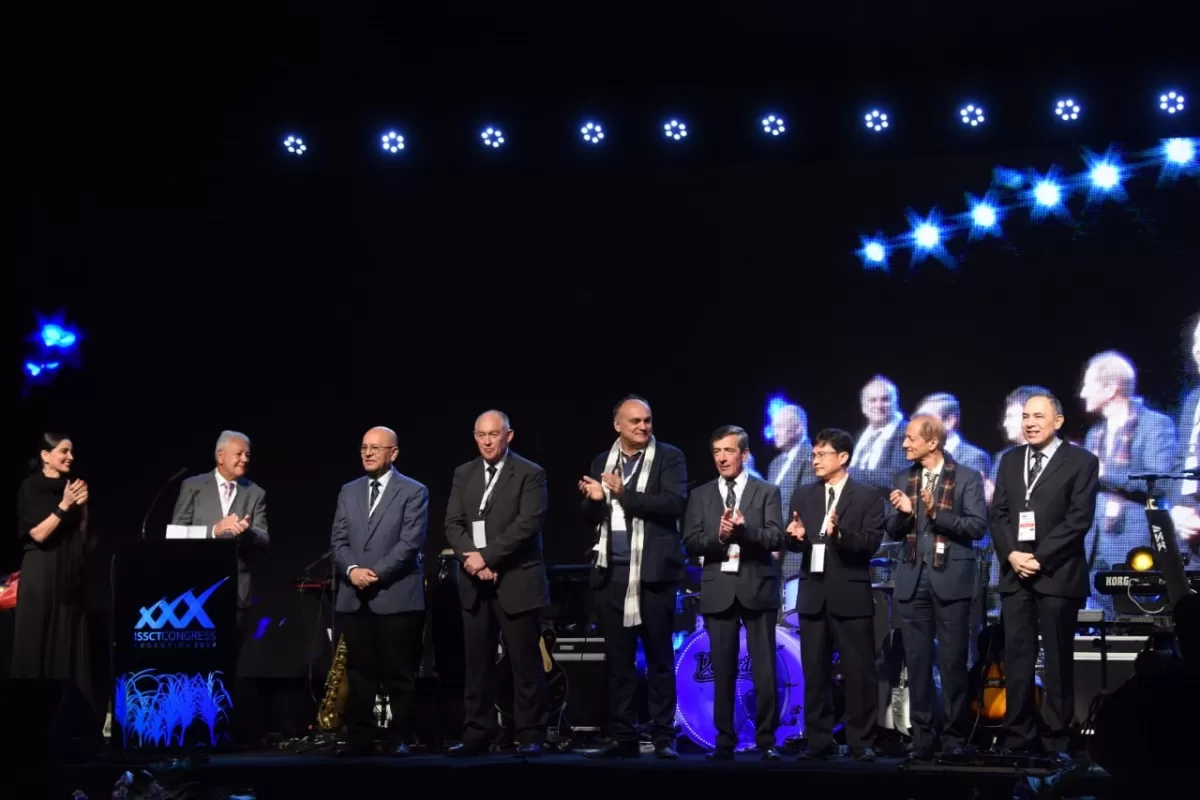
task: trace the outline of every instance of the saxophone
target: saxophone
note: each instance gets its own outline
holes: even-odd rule
[[[331,666],[326,679],[324,697],[317,715],[317,724],[320,729],[329,732],[338,730],[341,726],[341,717],[346,705],[349,689],[346,671],[346,647],[344,635],[340,635],[338,640]]]

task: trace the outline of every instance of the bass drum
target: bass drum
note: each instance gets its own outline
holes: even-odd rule
[[[708,633],[702,630],[691,635],[680,648],[676,657],[677,710],[676,721],[688,738],[703,748],[715,749],[717,733],[713,719],[713,692],[714,682]],[[776,741],[803,734],[804,679],[800,653],[800,639],[796,632],[784,626],[776,626],[776,671],[779,724]],[[735,688],[734,722],[738,750],[755,747],[755,696],[744,628],[740,631],[739,668]]]

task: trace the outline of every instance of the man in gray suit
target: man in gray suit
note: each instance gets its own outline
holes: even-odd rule
[[[739,665],[740,627],[744,626],[756,699],[755,721],[756,743],[763,759],[776,761],[780,758],[775,739],[779,715],[776,680],[776,613],[780,602],[777,573],[773,553],[786,547],[779,487],[749,475],[744,466],[750,449],[747,431],[734,425],[720,428],[711,436],[712,452],[719,477],[694,491],[688,504],[684,527],[684,543],[688,553],[705,558],[697,612],[703,615],[709,638],[713,680],[713,714],[718,736],[711,760],[732,760],[738,740],[733,718]]]
[[[984,536],[988,524],[981,473],[957,462],[943,450],[947,432],[938,416],[916,414],[906,427],[902,447],[912,466],[895,474],[889,501],[893,507],[886,521],[886,536],[904,542],[900,564],[896,567],[894,597],[899,606],[900,628],[908,674],[915,758],[931,759],[941,744],[946,750],[960,747],[969,731],[968,706],[968,667],[970,604],[977,582],[973,544]],[[946,718],[941,734],[933,673],[935,638]]]
[[[245,612],[251,605],[252,583],[247,556],[266,547],[269,541],[266,496],[265,490],[245,477],[251,454],[250,438],[243,433],[227,430],[220,434],[215,448],[216,470],[184,479],[172,515],[172,524],[209,527],[209,536],[216,538],[236,537],[239,542],[237,572],[238,599],[237,604],[239,629],[244,622]]]
[[[347,746],[338,755],[367,755],[375,752],[374,700],[380,691],[388,695],[392,717],[390,751],[397,756],[409,755],[406,742],[412,731],[416,676],[420,661],[425,614],[423,554],[428,528],[428,488],[401,473],[392,466],[399,452],[396,434],[386,427],[374,427],[364,435],[359,452],[366,475],[342,486],[332,527],[332,556],[338,579],[335,607],[346,645],[346,670],[350,688],[345,711],[348,734]]]

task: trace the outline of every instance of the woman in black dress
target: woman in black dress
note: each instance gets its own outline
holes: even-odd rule
[[[18,497],[18,533],[24,550],[15,616],[12,678],[66,679],[74,683],[91,703],[93,694],[86,621],[84,574],[88,550],[88,486],[83,480],[70,478],[74,458],[72,442],[65,435],[50,433],[43,435],[39,457],[34,460],[35,470],[21,485]]]

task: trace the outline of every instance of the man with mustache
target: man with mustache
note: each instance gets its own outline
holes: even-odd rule
[[[1048,392],[1029,397],[1022,412],[1022,428],[1027,445],[1011,449],[1001,460],[991,512],[991,529],[1001,564],[1000,590],[1005,643],[1006,707],[1005,722],[1010,750],[1027,753],[1060,752],[1068,750],[1070,727],[1074,713],[1074,634],[1079,610],[1090,593],[1088,566],[1084,544],[1095,513],[1099,482],[1099,459],[1090,452],[1058,438],[1064,419],[1061,402]],[[1034,693],[1034,679],[1041,634],[1045,657],[1043,720],[1049,734],[1039,739]]]

